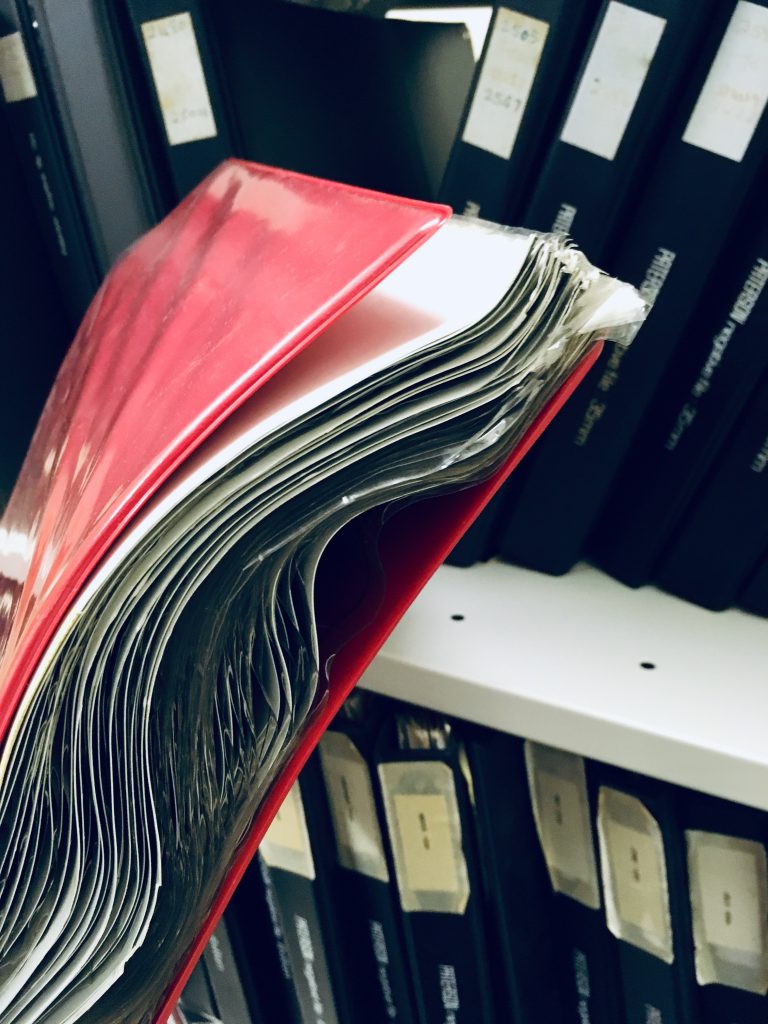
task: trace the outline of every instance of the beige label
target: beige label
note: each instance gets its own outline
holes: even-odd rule
[[[368,765],[350,738],[342,733],[330,731],[322,739],[319,746],[321,763],[333,821],[339,863],[344,867],[384,882],[389,881],[389,876]]]
[[[189,12],[144,22],[141,28],[170,146],[216,137],[217,131],[193,23]]]
[[[0,38],[0,82],[5,100],[9,104],[32,98],[37,95],[36,85],[23,40],[20,31]]]
[[[541,57],[549,28],[546,22],[501,7],[498,10],[462,137],[463,141],[507,160],[512,153]]]
[[[580,756],[526,740],[525,756],[532,806],[538,834],[553,889],[593,909],[599,909],[601,902],[584,762]]]
[[[271,867],[279,868],[313,880],[315,876],[314,865],[299,784],[297,781],[287,795],[261,843],[260,851],[265,862]]]
[[[653,838],[627,826],[611,821],[607,824],[606,835],[607,846],[610,859],[617,913],[625,924],[630,924],[650,934],[663,935],[667,909],[666,894],[659,869],[657,848]]]
[[[401,902],[403,910],[460,914],[465,912],[470,893],[467,869],[462,847],[462,828],[453,769],[447,764],[435,761],[419,760],[403,762],[388,762],[378,765]]]
[[[453,844],[450,810],[446,798],[438,794],[413,795],[409,794],[395,794],[394,807],[402,848],[404,871],[409,888],[417,891],[455,893],[459,891],[458,867]]]
[[[696,977],[700,984],[716,983],[765,996],[768,991],[768,863],[764,846],[759,842],[710,832],[688,831],[686,835],[695,954]]]
[[[635,106],[666,24],[664,19],[621,3],[611,1],[603,19],[561,134],[562,141],[609,160],[614,159]]]
[[[741,952],[759,954],[763,952],[763,920],[766,914],[765,893],[760,884],[759,857],[766,858],[761,844],[754,843],[752,850],[730,849],[714,846],[703,847],[698,854],[698,867],[700,874],[704,934],[709,943]]]
[[[586,796],[573,781],[542,771],[539,775],[539,812],[541,819],[541,827],[547,843],[552,864],[560,872],[570,878],[586,881],[590,880],[593,860]]]
[[[663,841],[658,824],[640,799],[603,786],[599,799],[598,826],[605,890],[606,913],[609,927],[614,935],[669,963],[674,960],[668,887]]]
[[[768,100],[768,8],[756,3],[739,0],[683,136],[683,141],[737,162],[743,159]]]

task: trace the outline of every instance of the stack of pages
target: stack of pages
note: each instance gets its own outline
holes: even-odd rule
[[[444,495],[476,494],[463,508],[475,513],[555,407],[567,380],[584,371],[597,338],[628,340],[645,313],[635,291],[600,274],[563,238],[524,233],[448,216],[449,211],[236,162],[225,164],[117,265],[94,302],[55,386],[0,530],[0,737],[0,1019],[5,1024],[146,1023],[164,1019],[239,874],[306,755],[360,671],[340,668],[345,648],[357,641],[363,665],[383,638],[380,619],[395,586],[400,613],[466,522],[446,530]],[[376,539],[384,529],[413,554],[393,572]],[[428,528],[417,538],[405,535],[415,499],[429,499]]]

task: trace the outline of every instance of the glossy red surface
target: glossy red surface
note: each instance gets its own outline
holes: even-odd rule
[[[0,738],[4,736],[24,688],[68,606],[107,549],[171,472],[233,411],[287,361],[433,233],[449,214],[448,208],[387,196],[239,161],[228,161],[215,171],[155,229],[136,243],[112,270],[92,304],[57,379],[0,528]]]
[[[123,257],[98,293],[57,380],[0,529],[0,741],[5,734],[26,685],[68,607],[107,550],[164,481],[205,438],[278,369],[440,227],[450,212],[444,207],[398,199],[233,160],[221,166],[181,206]],[[383,551],[388,587],[377,619],[344,647],[333,662],[329,699],[313,718],[265,801],[222,886],[199,937],[187,953],[154,1018],[157,1024],[168,1021],[184,984],[286,792],[343,701],[423,585],[559,409],[597,356],[595,350],[550,403],[496,476],[472,488],[415,504],[393,519]]]

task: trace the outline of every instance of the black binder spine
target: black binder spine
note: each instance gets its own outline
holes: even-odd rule
[[[10,127],[46,244],[74,325],[79,323],[99,284],[99,275],[76,192],[73,178],[41,66],[35,38],[24,7],[13,0],[0,0],[0,51],[2,58],[0,73]]]
[[[385,1024],[394,1020],[415,1024],[417,1018],[397,899],[391,853],[385,839],[383,807],[375,776],[374,747],[381,718],[370,695],[355,694],[320,743],[319,753],[334,832],[337,862],[332,875],[336,896],[335,909],[347,956],[347,973],[357,1016],[374,1024]]]
[[[764,343],[768,320],[768,222],[754,227],[751,212],[748,221],[726,250],[712,285],[712,297],[686,331],[686,340],[648,412],[611,493],[590,546],[590,554],[603,569],[634,587],[647,582],[695,491],[699,487],[768,364],[768,350]],[[722,281],[729,266],[736,272]]]
[[[606,926],[603,910],[596,837],[584,762],[579,756],[526,740],[525,757],[535,823],[554,895],[556,928],[561,945],[566,979],[564,1020],[569,1024],[613,1024],[622,1018],[617,946]]]
[[[2,244],[0,250],[0,290],[3,300],[2,350],[4,387],[0,416],[0,510],[5,507],[57,370],[71,337],[65,305],[47,253],[7,124],[6,109],[0,105],[0,151],[3,155],[0,165],[0,222],[2,226]]]
[[[184,1014],[184,1019],[193,1021],[207,1018],[215,1019],[217,1013],[203,958],[201,958],[196,965],[185,986],[179,1001],[180,1012]]]
[[[733,107],[719,103],[725,83],[748,79],[768,58],[768,8],[765,3],[731,3],[716,7],[711,28],[670,136],[654,163],[650,181],[611,268],[620,277],[635,284],[652,305],[648,318],[628,351],[613,346],[604,353],[588,379],[534,453],[527,485],[511,512],[501,550],[511,560],[556,574],[567,571],[578,559],[616,471],[699,302],[739,210],[764,163],[768,145],[767,86],[755,80],[754,100],[738,89],[733,94]]]
[[[337,897],[329,871],[332,855],[329,814],[318,759],[315,754],[309,761],[286,799],[260,847],[260,855],[267,866],[284,933],[285,944],[303,1024],[354,1024],[355,1018],[346,971],[343,936],[336,925],[334,906]]]
[[[494,950],[491,963],[499,975],[500,1003],[506,1009],[505,1018],[516,1022],[565,1020],[565,996],[568,978],[556,923],[557,907],[537,838],[526,774],[523,739],[484,729],[465,727],[466,749],[472,779],[481,867],[485,885],[490,948]]]
[[[721,610],[733,605],[768,546],[765,524],[768,507],[768,377],[764,376],[745,409],[705,482],[684,515],[675,539],[655,575],[656,582],[670,592],[714,610]],[[747,607],[755,608],[754,602],[747,600]]]
[[[154,225],[155,216],[146,182],[146,170],[136,144],[133,123],[123,99],[118,70],[111,59],[106,29],[96,0],[68,0],[65,6],[55,0],[24,0],[44,74],[50,92],[52,107],[68,158],[88,234],[100,275],[104,275],[125,250]]]
[[[607,922],[617,942],[624,1001],[624,1018],[628,1024],[693,1024],[697,1019],[692,954],[691,926],[683,836],[677,818],[673,789],[666,784],[593,763],[590,768],[596,799],[598,829]]]
[[[535,229],[568,231],[591,260],[600,265],[609,253],[609,245],[623,221],[628,202],[636,199],[639,189],[638,173],[646,172],[651,149],[666,128],[691,56],[697,47],[711,4],[704,2],[693,6],[683,0],[635,0],[630,4],[604,1],[565,115],[552,142],[522,223]]]
[[[768,981],[768,863],[766,855],[768,820],[765,812],[698,793],[684,791],[679,796],[680,816],[686,841],[689,891],[692,913],[699,1012],[702,1024],[760,1024],[764,1021]]]
[[[227,908],[227,929],[239,972],[240,982],[253,1018],[257,1021],[269,1022],[274,1017],[289,1024],[299,1022],[299,1011],[284,940],[283,927],[268,870],[258,855],[245,872]]]
[[[596,6],[589,0],[568,3],[563,0],[524,0],[500,3],[496,7],[439,196],[458,212],[513,224],[519,216],[542,151],[558,118]]]
[[[520,473],[525,471],[523,467],[516,470],[511,479],[494,497],[488,505],[465,533],[446,559],[447,564],[459,567],[467,567],[492,557],[495,552],[499,528],[509,501],[509,489],[518,483]]]
[[[258,871],[264,894],[279,973],[272,975],[272,981],[277,984],[279,1003],[272,997],[274,991],[266,996],[268,1005],[280,1006],[285,1019],[293,1024],[300,1024],[301,1016],[286,938],[285,928],[271,871],[259,852],[255,859],[255,867]],[[261,963],[251,967],[251,977],[254,977],[257,971],[267,973],[268,969]],[[274,969],[274,961],[270,966]]]
[[[154,140],[162,173],[171,175],[172,205],[180,200],[223,160],[236,154],[236,145],[215,43],[208,28],[203,4],[196,0],[180,3],[176,0],[122,0],[133,39],[133,54],[125,56],[125,67],[133,72],[134,103],[147,122],[143,127],[145,137]]]
[[[768,617],[768,558],[764,557],[748,581],[739,599],[740,606],[761,616]],[[768,435],[761,447],[760,460],[768,464]]]
[[[424,724],[428,716],[398,715],[397,726],[401,742],[397,743],[385,732],[379,749],[378,766],[390,839],[392,845],[406,940],[410,955],[422,1022],[449,1021],[453,1024],[490,1024],[495,1020],[478,861],[467,781],[461,769],[462,751],[447,725],[435,717],[434,724]]]
[[[263,1024],[260,1017],[255,1016],[253,1007],[249,1005],[240,976],[240,971],[231,939],[229,923],[225,915],[219,923],[203,953],[203,960],[219,1018],[223,1022],[231,1021],[246,1024]]]

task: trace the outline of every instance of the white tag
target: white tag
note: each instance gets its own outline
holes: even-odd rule
[[[186,12],[142,23],[141,28],[170,146],[216,137],[217,131],[191,15]]]
[[[768,8],[746,0],[739,0],[683,136],[683,141],[738,162],[743,159],[768,100]]]
[[[700,984],[719,983],[761,994],[768,992],[768,892],[765,848],[761,843],[713,833],[687,831],[690,886],[696,956],[696,975]]]
[[[541,772],[539,776],[539,810],[542,830],[545,834],[552,864],[560,872],[570,878],[586,881],[590,878],[591,865],[589,853],[592,843],[585,845],[585,836],[589,836],[588,825],[588,808],[586,804],[586,793],[580,790],[576,783],[547,772]]]
[[[611,1],[601,24],[560,136],[562,141],[610,160],[614,159],[633,111],[666,25],[667,20],[621,3]]]
[[[311,879],[315,879],[315,870],[299,784],[298,780],[288,793],[263,839],[259,849],[263,859],[268,866],[278,868]]]
[[[756,858],[754,852],[708,847],[699,852],[699,867],[704,885],[704,897],[702,905],[704,930],[707,940],[713,944],[728,947],[741,952],[759,953],[762,948],[761,925],[761,911],[766,910],[758,898],[758,879]]]
[[[405,911],[435,912],[461,914],[465,911],[469,896],[469,882],[462,844],[462,834],[458,803],[452,769],[443,762],[425,761],[389,762],[378,765],[402,906]]]
[[[498,10],[462,137],[463,141],[508,160],[511,155],[522,120],[549,29],[548,23],[502,7]]]
[[[0,38],[0,81],[5,99],[8,104],[32,98],[37,95],[36,85],[21,33],[16,32]]]
[[[388,882],[389,876],[368,765],[351,739],[343,733],[330,730],[320,741],[319,749],[321,764],[330,806],[336,840],[338,860],[342,866],[383,882]]]
[[[656,821],[639,799],[603,786],[600,791],[598,815],[598,829],[605,890],[607,920],[610,930],[617,937],[650,953],[671,964],[674,959],[666,866],[662,836]]]
[[[526,740],[525,753],[533,811],[539,837],[553,889],[563,893],[593,909],[600,908],[600,897],[583,758]]]
[[[656,847],[653,838],[638,831],[610,820],[606,829],[606,838],[611,867],[617,912],[623,921],[649,933],[661,934],[664,927],[666,902],[657,861]]]
[[[439,794],[394,794],[394,805],[398,831],[401,838],[404,870],[408,885],[411,889],[426,892],[458,893],[459,887],[457,865],[453,847],[450,813],[446,798]]]

